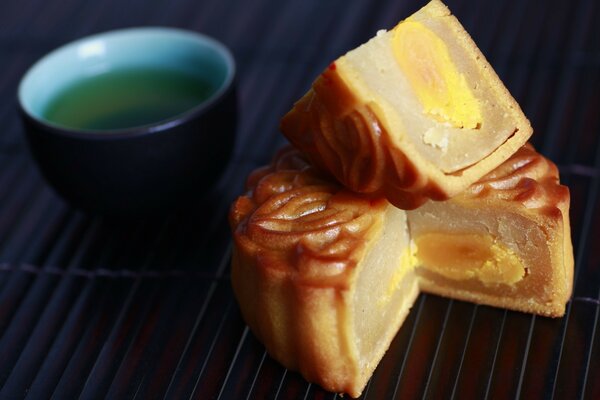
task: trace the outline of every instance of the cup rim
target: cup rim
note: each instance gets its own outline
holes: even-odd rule
[[[236,68],[235,60],[230,50],[222,43],[213,37],[197,32],[178,28],[155,26],[135,27],[106,31],[94,34],[69,42],[54,49],[40,58],[29,67],[20,80],[17,91],[17,100],[19,108],[22,114],[35,123],[56,134],[91,140],[107,140],[120,139],[141,136],[161,132],[182,124],[208,111],[227,95],[235,82]],[[227,67],[226,76],[223,82],[211,96],[194,107],[172,117],[149,124],[125,128],[96,130],[90,129],[77,129],[55,123],[40,117],[31,111],[25,104],[23,97],[24,86],[27,79],[31,77],[32,73],[56,54],[90,41],[117,37],[137,33],[156,33],[190,38],[208,45],[219,53]]]

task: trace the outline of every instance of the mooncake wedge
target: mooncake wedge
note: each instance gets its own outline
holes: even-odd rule
[[[529,122],[515,101],[460,23],[440,1],[434,0],[389,31],[381,31],[371,40],[334,61],[315,81],[310,89],[281,120],[281,130],[293,144],[307,154],[313,163],[333,176],[345,186],[356,192],[382,195],[399,208],[414,209],[429,199],[445,200],[458,194],[499,165],[525,144],[532,132]]]
[[[250,329],[265,346],[269,354],[287,368],[298,371],[308,380],[332,392],[348,393],[351,397],[358,397],[396,334],[418,294],[418,286],[408,232],[406,212],[393,206],[383,198],[368,198],[348,191],[313,168],[297,150],[288,148],[279,153],[270,166],[257,170],[248,178],[247,193],[237,199],[230,210],[230,219],[235,243],[232,261],[231,281],[243,316]]]
[[[411,237],[417,249],[419,284],[423,291],[457,299],[552,317],[562,316],[571,293],[573,277],[573,254],[570,231],[569,214],[570,195],[567,186],[560,185],[558,171],[553,163],[535,151],[532,146],[526,145],[499,167],[459,195],[445,202],[428,202],[418,209],[408,212]]]

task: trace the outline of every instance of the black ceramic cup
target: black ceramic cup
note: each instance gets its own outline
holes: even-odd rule
[[[121,216],[134,216],[168,212],[177,207],[189,205],[211,189],[226,166],[233,148],[237,117],[234,60],[227,48],[215,40],[197,33],[167,28],[134,28],[105,33],[85,38],[62,47],[47,55],[30,68],[21,81],[18,92],[18,103],[31,152],[43,175],[59,194],[74,206],[89,212]],[[82,80],[125,69],[130,71],[151,68],[191,75],[211,84],[211,89],[205,98],[182,112],[138,126],[92,129],[71,126],[49,119],[47,113],[56,98]]]

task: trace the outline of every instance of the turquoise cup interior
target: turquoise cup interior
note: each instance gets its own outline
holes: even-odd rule
[[[71,43],[57,49],[41,59],[24,75],[18,90],[18,100],[23,110],[38,121],[52,125],[44,116],[48,106],[55,97],[78,81],[114,70],[132,69],[148,67],[186,73],[211,83],[214,91],[209,97],[195,108],[206,107],[230,87],[235,75],[235,63],[229,50],[219,42],[202,34],[172,28],[150,27],[143,27],[115,31],[94,35]]]
[[[227,166],[233,150],[237,120],[237,102],[234,58],[228,49],[216,40],[198,33],[169,28],[143,27],[108,32],[84,38],[58,48],[42,58],[25,73],[18,88],[18,103],[26,137],[33,157],[45,178],[55,191],[75,207],[92,213],[120,216],[138,216],[181,209],[181,205],[192,205],[208,193]],[[139,126],[110,129],[81,129],[69,127],[48,120],[44,115],[53,99],[78,81],[119,69],[134,70],[158,69],[191,75],[211,84],[213,91],[191,108],[178,114]]]

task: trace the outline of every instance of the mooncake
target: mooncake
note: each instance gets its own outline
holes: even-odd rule
[[[405,211],[392,206],[386,199],[352,193],[312,166],[298,150],[289,147],[279,152],[270,166],[256,170],[248,179],[247,192],[236,200],[231,208],[230,219],[235,244],[232,260],[232,285],[244,319],[272,356],[287,368],[299,371],[306,379],[334,392],[342,392],[358,397],[406,316],[420,290],[456,299],[554,317],[562,316],[572,288],[573,260],[569,221],[569,190],[559,183],[556,166],[528,145],[520,149],[508,160],[455,198],[441,202],[429,201],[417,210]]]
[[[277,155],[272,165],[254,172],[248,179],[248,191],[232,205],[230,216],[235,246],[232,258],[232,285],[245,321],[270,354],[287,368],[299,371],[309,381],[317,383],[329,391],[346,393],[358,397],[398,330],[418,294],[417,278],[414,272],[414,250],[410,245],[405,211],[392,206],[383,198],[368,198],[348,191],[334,181],[325,178],[312,167],[297,150],[288,148]]]
[[[526,117],[459,22],[440,1],[434,0],[389,31],[380,31],[373,39],[336,60],[318,77],[306,95],[281,120],[281,129],[293,145],[280,151],[269,165],[252,172],[247,181],[246,192],[233,203],[229,215],[234,241],[231,276],[232,286],[245,322],[274,359],[328,390],[359,397],[421,290],[445,297],[553,317],[563,316],[572,289],[573,259],[569,221],[569,190],[560,184],[557,167],[526,143],[533,131]]]
[[[281,131],[296,147],[307,154],[313,163],[353,191],[383,196],[396,206],[403,209],[414,209],[429,199],[444,200],[457,195],[508,158],[528,140],[532,132],[529,122],[515,101],[460,23],[440,1],[434,0],[389,31],[382,30],[368,42],[337,59],[315,80],[311,88],[281,120]]]

